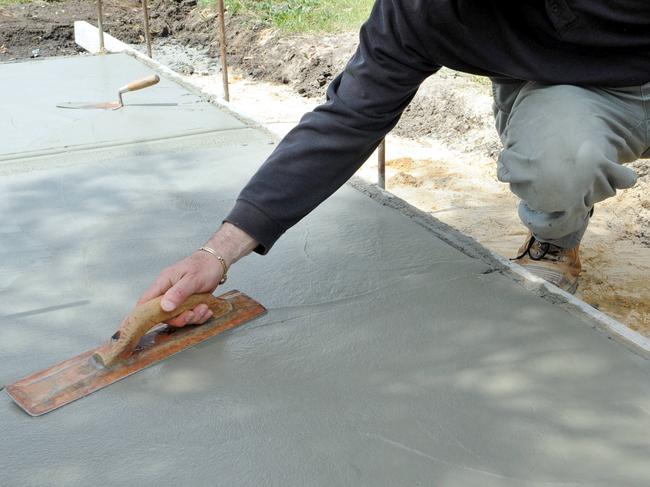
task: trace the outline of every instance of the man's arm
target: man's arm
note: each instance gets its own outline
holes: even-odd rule
[[[421,38],[428,30],[426,18],[429,8],[426,1],[392,0],[378,0],[369,19],[361,29],[359,46],[343,72],[333,80],[328,89],[326,103],[304,116],[301,121],[283,140],[242,191],[233,209],[226,219],[254,237],[261,245],[255,250],[265,254],[280,236],[345,183],[372,153],[383,138],[394,126],[424,79],[440,68],[424,55],[426,41]]]
[[[242,191],[223,226],[208,243],[230,265],[251,251],[266,253],[280,236],[345,183],[372,153],[384,136],[394,127],[423,80],[440,67],[427,59],[421,36],[426,32],[427,0],[377,0],[369,19],[361,29],[359,47],[345,69],[329,86],[326,103],[304,116],[299,124],[283,140]],[[163,304],[173,309],[186,297],[193,293],[214,291],[222,276],[221,262],[207,252],[196,252],[165,270],[143,296],[141,302],[164,294]],[[193,313],[187,312],[175,319],[172,324],[202,323],[208,319],[207,308],[199,307]]]

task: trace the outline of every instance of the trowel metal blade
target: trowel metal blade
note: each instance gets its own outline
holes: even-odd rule
[[[94,349],[55,365],[47,369],[24,378],[5,388],[9,396],[26,412],[32,416],[40,416],[105,387],[224,331],[238,326],[267,312],[263,306],[248,296],[238,291],[231,291],[218,297],[228,301],[231,306],[230,311],[202,325],[179,328],[164,326],[152,330],[143,337],[135,351],[129,359],[112,367],[105,368],[98,364],[93,357]]]
[[[118,102],[89,103],[83,102],[67,102],[55,105],[60,108],[73,109],[95,109],[114,110],[122,107],[122,105]]]

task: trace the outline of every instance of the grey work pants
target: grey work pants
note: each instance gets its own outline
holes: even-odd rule
[[[493,80],[494,110],[497,128],[504,147],[498,160],[498,180],[509,183],[512,191],[520,198],[519,215],[522,221],[539,240],[567,248],[573,247],[579,243],[587,227],[590,212],[594,204],[614,195],[617,189],[629,188],[635,184],[637,177],[632,168],[621,165],[650,154],[650,83],[641,86],[615,89],[566,85],[544,85],[532,82],[500,82]]]

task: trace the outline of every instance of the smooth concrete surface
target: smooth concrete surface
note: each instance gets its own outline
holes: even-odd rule
[[[116,101],[118,88],[137,79],[153,74],[152,70],[124,53],[100,56],[82,56],[26,62],[0,63],[0,161],[38,153],[61,152],[85,147],[129,143],[219,130],[242,128],[244,124],[232,116],[222,112],[212,105],[163,77],[159,84],[143,90],[124,94],[125,107],[118,110],[83,110],[57,108],[57,102],[105,102]]]
[[[383,206],[347,185],[279,241],[268,257],[250,256],[235,266],[222,292],[237,287],[269,307],[268,315],[210,340],[83,399],[39,418],[31,418],[0,393],[0,485],[41,486],[135,485],[144,486],[440,486],[444,487],[559,486],[650,486],[650,367],[648,361],[610,340],[588,323],[527,291],[480,260],[463,255],[397,210]],[[272,148],[268,134],[246,128],[168,141],[71,153],[64,164],[59,156],[15,160],[0,166],[0,384],[5,384],[89,349],[109,337],[140,294],[161,269],[203,243],[229,209],[242,185]]]
[[[39,419],[30,418],[3,395],[0,399],[0,469],[7,485],[296,485],[434,485],[438,486],[649,485],[650,384],[648,362],[610,341],[573,316],[532,295],[483,264],[457,252],[396,211],[381,206],[347,186],[281,240],[268,257],[253,256],[236,265],[224,290],[238,287],[268,305],[270,314]],[[0,184],[3,217],[0,341],[0,382],[6,383],[90,348],[108,337],[142,290],[162,267],[200,244],[230,206],[254,165],[270,148],[265,135],[240,140],[234,131],[231,141],[219,148],[97,160],[65,168],[4,176]]]

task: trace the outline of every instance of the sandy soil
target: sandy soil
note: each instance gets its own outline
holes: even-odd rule
[[[444,70],[425,83],[388,140],[387,186],[390,191],[476,239],[488,248],[511,257],[527,233],[516,216],[517,199],[496,178],[495,162],[500,146],[493,126],[489,84],[474,77]],[[328,82],[340,70],[355,47],[356,34],[349,33],[332,36],[285,36],[260,24],[227,16],[229,61],[234,65],[231,93],[233,103],[280,135],[286,133],[304,113],[322,100]],[[583,263],[585,270],[578,294],[582,299],[648,336],[650,331],[650,178],[647,159],[633,164],[641,178],[636,186],[599,205],[583,243]],[[195,0],[167,3],[161,0],[152,5],[152,27],[157,40],[153,55],[196,84],[218,94],[221,88],[215,56],[217,52],[214,11],[196,8]],[[94,11],[81,1],[54,3],[59,13],[45,12],[56,9],[53,5],[37,4],[0,9],[0,60],[29,56],[35,40],[40,40],[41,55],[75,52],[65,25],[60,12],[69,7],[74,19],[94,17]],[[108,5],[108,31],[128,42],[140,42],[139,12],[133,2],[115,2]],[[373,156],[358,173],[370,181],[376,181],[376,162]]]

